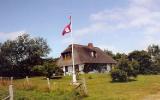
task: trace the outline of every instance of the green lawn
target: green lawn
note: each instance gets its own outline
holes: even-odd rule
[[[87,85],[88,95],[89,96],[82,99],[87,100],[141,100],[150,95],[160,93],[160,75],[151,75],[143,76],[141,75],[137,77],[136,81],[133,81],[125,83],[113,83],[112,84],[111,79],[109,74],[87,74],[79,76],[82,78],[85,77]],[[71,79],[71,77],[67,76],[61,79],[57,80],[51,80],[51,85],[52,91],[48,93],[47,85],[47,81],[41,77],[30,78],[31,87],[32,88],[26,88],[26,83],[24,79],[18,80],[14,80],[14,90],[15,100],[73,100],[77,99],[74,94],[73,89],[74,88],[70,85]],[[5,84],[0,84],[0,100],[6,96],[7,94],[7,85]]]

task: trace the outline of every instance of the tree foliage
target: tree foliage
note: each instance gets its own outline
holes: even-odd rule
[[[157,45],[153,45],[155,44],[151,45],[148,47],[148,52],[151,57],[151,60],[153,64],[152,65],[152,71],[155,75],[156,74],[160,73],[160,47]]]
[[[145,50],[139,51],[137,50],[133,51],[127,55],[118,53],[114,56],[114,60],[115,58],[118,62],[118,64],[117,64],[115,69],[113,71],[112,69],[111,76],[113,81],[125,81],[129,79],[129,77],[136,77],[138,73],[139,74],[159,74],[160,72],[160,47],[157,45],[153,45],[155,44],[148,46],[148,51],[143,51]]]
[[[143,50],[141,51],[134,51],[130,53],[129,53],[128,57],[130,61],[134,60],[138,62],[140,66],[139,67],[139,73],[142,74],[150,74],[152,69],[151,65],[152,66],[151,56],[147,53],[149,52]]]
[[[32,66],[37,65],[37,64],[42,63],[42,57],[48,56],[46,55],[49,54],[50,49],[45,39],[39,37],[35,38],[31,38],[29,34],[24,34],[20,36],[19,36],[14,40],[8,40],[1,44],[0,45],[0,70],[1,68],[0,73],[1,75],[10,76],[24,76],[30,74]]]
[[[118,61],[122,58],[127,58],[127,55],[124,53],[117,53],[113,56],[113,60],[114,58],[117,62]]]
[[[139,65],[137,61],[130,61],[124,57],[123,56],[120,60],[119,58],[119,61],[115,69],[111,71],[111,76],[113,81],[123,81],[121,82],[126,81],[127,81],[131,78],[129,77],[133,77],[136,78],[138,73],[137,74]]]
[[[112,51],[105,49],[104,48],[104,53],[112,57],[114,57],[115,56]]]
[[[119,82],[126,82],[128,79],[127,73],[125,71],[118,69],[114,69],[113,71],[112,69],[111,75],[113,83],[114,82],[118,81]]]
[[[151,45],[148,47],[148,52],[151,57],[152,61],[156,63],[160,63],[160,47],[157,45],[153,45],[155,44]]]
[[[42,65],[37,65],[32,68],[32,73],[36,76],[45,76],[49,78],[54,78],[54,76],[62,76],[63,72],[63,70],[58,67],[55,63],[46,62]]]

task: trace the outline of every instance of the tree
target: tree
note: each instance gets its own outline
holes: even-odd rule
[[[149,53],[143,50],[141,51],[134,51],[130,53],[129,52],[128,58],[130,61],[134,60],[138,62],[140,66],[139,67],[139,73],[142,74],[151,74],[152,72],[151,73],[152,67],[151,68],[152,65],[151,58],[149,54],[147,54]]]
[[[114,54],[112,51],[105,49],[104,48],[104,53],[110,56],[115,60],[117,61],[123,57],[127,58],[127,55],[124,53],[118,53]]]
[[[136,61],[130,61],[124,57],[123,56],[120,60],[119,58],[119,61],[115,69],[111,71],[111,76],[113,81],[123,81],[121,82],[127,81],[132,77],[136,78],[138,73],[137,74],[138,71],[137,70],[139,66],[138,62]]]
[[[117,65],[118,69],[122,70],[126,72],[128,77],[133,77],[131,76],[136,77],[137,76],[137,72],[139,65],[139,63],[138,62],[134,60],[135,61],[130,61],[127,59],[123,57],[123,58],[120,59]]]
[[[153,45],[155,44],[148,46],[148,52],[151,57],[151,60],[153,64],[152,65],[152,71],[156,74],[160,73],[160,47],[157,45]]]
[[[123,53],[115,53],[117,54],[112,57],[117,61],[118,61],[122,58],[127,58],[127,55]]]
[[[54,74],[56,76],[62,76],[63,74],[63,70],[55,64],[57,63],[53,61],[55,60],[53,59],[46,59],[42,65],[37,65],[32,68],[33,75],[34,74],[39,76],[40,74],[40,76],[43,75],[44,75],[49,78],[54,78]]]
[[[148,48],[148,52],[151,56],[156,57],[154,56],[159,56],[160,54],[160,47],[157,45],[151,44],[153,45],[149,45]]]
[[[46,55],[49,54],[50,49],[45,39],[39,37],[35,38],[31,38],[29,34],[24,34],[20,36],[19,36],[14,40],[8,40],[1,44],[0,49],[0,55],[2,59],[1,60],[2,63],[0,65],[3,67],[0,69],[5,71],[3,72],[4,74],[6,69],[8,74],[8,75],[13,76],[18,76],[29,75],[32,67],[40,63],[42,64],[42,57],[48,56]]]
[[[128,72],[128,76],[130,76],[137,77],[139,70],[140,65],[139,64],[136,60],[131,60],[133,61],[129,61],[129,67],[130,65],[129,69],[130,68],[127,72]]]
[[[112,57],[114,57],[114,55],[112,51],[105,49],[104,48],[104,53]]]
[[[160,47],[157,45],[153,45],[155,44],[148,46],[148,52],[151,57],[152,61],[156,63],[159,62],[160,58]]]
[[[15,41],[8,40],[2,44],[1,45],[1,52],[0,56],[2,56],[0,58],[2,58],[1,61],[1,65],[0,63],[1,67],[1,73],[0,74],[7,76],[8,76],[12,75],[15,71],[16,70],[18,69],[14,68],[16,62],[15,61],[15,55],[14,57],[15,53],[14,54],[15,50],[14,46],[16,45],[15,42]]]

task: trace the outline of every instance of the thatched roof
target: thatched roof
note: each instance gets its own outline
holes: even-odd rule
[[[95,64],[93,63],[100,64],[114,64],[117,62],[111,58],[113,57],[111,57],[103,52],[100,48],[96,47],[92,47],[94,46],[90,43],[88,46],[76,44],[74,44],[74,53],[75,65],[82,64]],[[72,51],[72,47],[70,44],[61,54],[61,56],[59,60],[58,61],[58,65],[61,66],[67,66],[72,65],[72,59],[66,60],[63,59],[62,55],[66,53],[71,53]],[[91,52],[95,52],[96,53],[96,57],[92,57]]]

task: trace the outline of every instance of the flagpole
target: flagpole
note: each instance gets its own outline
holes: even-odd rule
[[[73,38],[73,34],[72,23],[71,24],[71,32],[72,46],[72,63],[73,67],[72,71],[73,69],[72,75],[73,81],[72,79],[73,82],[74,83],[72,84],[77,83],[76,75],[75,66],[74,53],[74,47]],[[71,17],[70,20],[72,22],[72,19]]]

